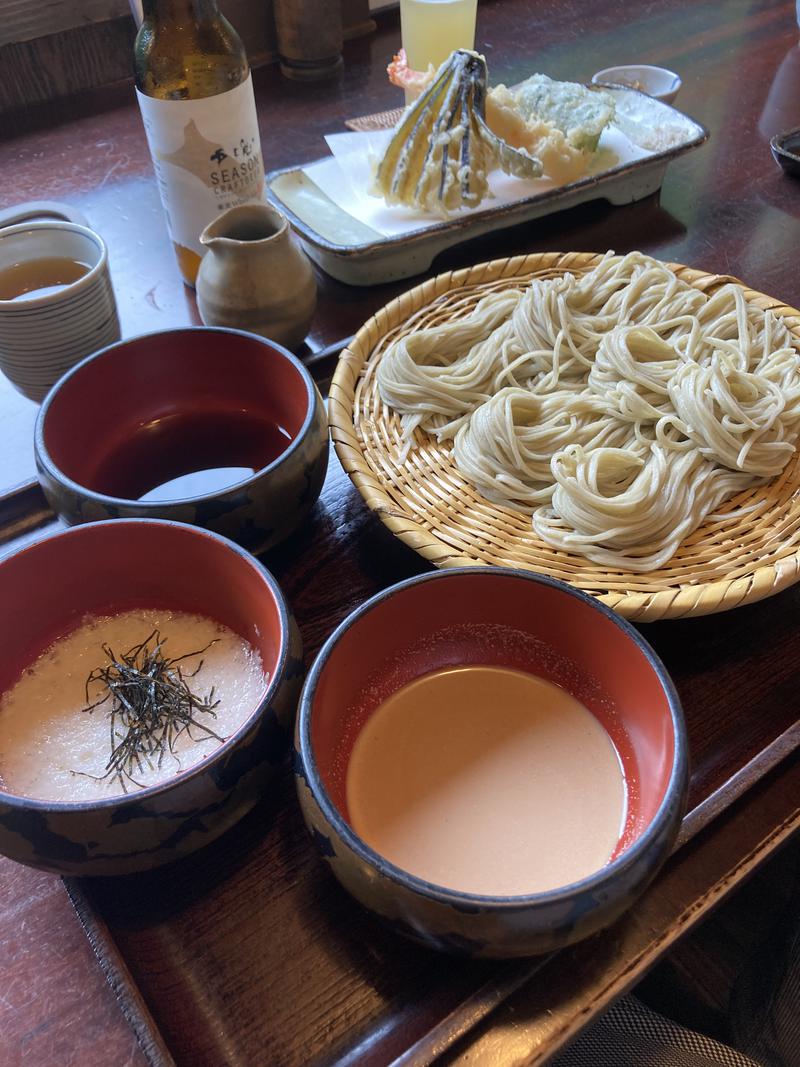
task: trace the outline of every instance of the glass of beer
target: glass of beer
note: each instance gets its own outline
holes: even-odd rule
[[[424,72],[431,63],[435,70],[456,49],[470,49],[474,48],[477,0],[401,0],[401,25],[402,43],[405,50],[409,67],[415,70]]]

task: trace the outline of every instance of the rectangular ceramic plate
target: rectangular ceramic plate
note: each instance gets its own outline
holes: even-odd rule
[[[488,200],[484,209],[444,221],[432,217],[430,225],[418,231],[386,238],[337,206],[298,166],[270,172],[266,179],[269,199],[288,217],[311,259],[330,275],[349,284],[365,286],[407,278],[426,271],[440,252],[461,242],[600,198],[618,206],[637,201],[659,190],[668,162],[706,142],[708,130],[676,109],[633,89],[607,88],[616,101],[615,125],[634,143],[653,152],[645,158],[584,177],[577,181],[493,208]]]

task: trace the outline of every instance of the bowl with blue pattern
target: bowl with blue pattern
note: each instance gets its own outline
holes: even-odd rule
[[[324,645],[309,672],[302,692],[295,734],[295,778],[304,820],[319,851],[342,887],[384,923],[409,938],[436,950],[476,957],[528,956],[553,951],[586,937],[617,920],[647,886],[671,851],[684,810],[688,778],[686,731],[677,693],[662,663],[638,631],[601,602],[559,581],[514,569],[477,567],[441,570],[404,581],[373,597],[344,620]],[[360,740],[390,699],[427,677],[471,665],[484,665],[534,676],[574,697],[603,726],[617,754],[625,788],[624,816],[612,825],[614,845],[602,865],[568,884],[526,892],[523,883],[506,892],[464,890],[461,882],[434,881],[388,857],[356,831],[350,773]],[[417,779],[421,760],[435,768],[412,803],[439,802],[436,766],[451,766],[456,732],[462,729],[462,705],[456,705],[452,731],[435,747],[393,743],[389,762],[373,773],[377,808],[384,808],[382,790]],[[462,792],[464,810],[438,817],[459,854],[462,846],[474,851],[476,812],[480,812],[483,842],[495,831],[484,818],[486,794]],[[507,739],[496,734],[497,711],[491,695],[481,707],[486,751],[492,760]],[[548,838],[545,824],[545,843],[530,847],[534,867],[552,849],[570,849],[570,838]],[[559,804],[578,783],[576,773],[565,775],[552,801]],[[405,820],[407,812],[386,806],[388,820]],[[479,875],[493,879],[492,862],[487,858]],[[522,807],[522,825],[537,812]],[[515,847],[528,849],[524,832]],[[594,803],[590,792],[580,803]]]
[[[263,552],[286,540],[302,523],[320,495],[328,464],[328,420],[320,393],[303,364],[282,346],[254,334],[225,328],[193,327],[161,331],[124,340],[93,354],[62,377],[44,399],[34,430],[34,449],[39,481],[51,507],[68,525],[123,517],[162,518],[198,525],[230,538],[253,552]]]
[[[289,747],[303,674],[302,646],[297,626],[274,577],[250,554],[225,538],[198,528],[162,520],[118,520],[77,526],[37,541],[0,560],[0,706],[25,672],[43,656],[53,656],[53,643],[88,621],[138,609],[195,614],[225,626],[258,653],[265,676],[249,713],[197,764],[173,771],[160,783],[136,789],[131,783],[98,799],[44,800],[7,789],[3,758],[9,758],[0,738],[0,853],[24,864],[65,875],[118,875],[152,868],[178,859],[212,842],[252,809],[268,788]],[[30,706],[30,716],[42,715],[40,706]]]

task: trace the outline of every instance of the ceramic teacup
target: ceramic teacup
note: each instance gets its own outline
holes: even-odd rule
[[[0,229],[0,368],[18,390],[33,401],[41,401],[51,386],[76,362],[121,338],[118,314],[110,279],[106,246],[98,234],[84,226],[65,221],[48,220],[27,222]]]

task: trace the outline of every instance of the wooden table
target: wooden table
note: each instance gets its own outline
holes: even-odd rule
[[[544,963],[466,967],[422,953],[378,929],[331,883],[301,831],[288,780],[240,826],[200,857],[148,879],[69,886],[91,938],[86,939],[59,879],[0,860],[0,1062],[85,1065],[164,1063],[350,1064],[415,1063],[541,1063],[627,987],[800,826],[800,763],[788,752],[796,742],[800,590],[724,616],[645,627],[645,634],[668,663],[693,718],[693,809],[682,846],[631,913],[609,931]],[[641,249],[663,258],[738,277],[794,306],[800,305],[800,277],[796,267],[800,186],[782,175],[769,154],[769,135],[800,124],[800,50],[793,3],[690,5],[678,0],[619,5],[587,0],[481,0],[477,36],[495,82],[512,83],[534,70],[579,81],[616,62],[653,62],[677,70],[684,80],[678,105],[712,130],[708,145],[669,167],[661,196],[620,210],[598,202],[454,250],[435,264],[438,270],[525,251]],[[165,232],[138,113],[125,86],[31,115],[28,132],[2,143],[4,182],[0,207],[25,199],[61,199],[78,206],[107,240],[124,335],[199,321],[192,295],[179,280]],[[334,459],[320,505],[306,529],[268,558],[299,618],[309,657],[340,618],[375,590],[425,568],[421,560],[390,537],[365,507]],[[342,119],[398,105],[382,71],[398,41],[396,15],[387,15],[374,36],[347,44],[342,80],[306,86],[289,84],[271,67],[255,78],[264,153],[269,169],[315,158],[324,152],[323,133],[342,128]],[[56,527],[37,490],[23,487],[34,475],[30,435],[37,408],[0,381],[0,487],[19,487],[3,499],[0,533],[7,549]],[[312,356],[350,334],[404,285],[355,290],[320,276],[320,303],[305,354],[323,380],[332,362]],[[214,939],[230,920],[231,907],[263,915],[264,937],[327,946],[312,974],[286,949],[284,970],[269,976],[258,970],[255,943],[237,946],[242,965],[234,967]],[[757,726],[733,732],[724,726],[744,703]],[[169,907],[153,907],[167,890],[174,894]],[[763,745],[764,723],[774,743]]]

